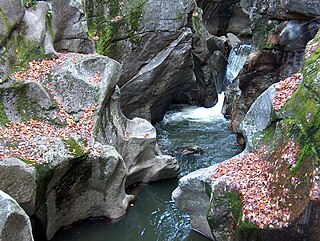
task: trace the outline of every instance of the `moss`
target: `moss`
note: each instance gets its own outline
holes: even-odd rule
[[[228,202],[231,208],[231,211],[237,223],[240,223],[242,218],[242,205],[241,200],[239,196],[236,192],[228,192],[225,194],[225,198],[229,201]]]
[[[61,176],[60,180],[56,183],[54,187],[56,194],[56,205],[57,209],[64,209],[70,207],[70,202],[80,196],[86,191],[87,191],[88,181],[90,179],[92,172],[92,162],[87,159],[87,155],[83,155],[83,156],[75,158],[66,163],[61,164],[64,166],[58,172],[56,176]]]
[[[3,126],[5,126],[9,121],[7,116],[4,110],[4,107],[2,101],[0,101],[0,124]]]
[[[55,172],[55,168],[52,164],[46,163],[48,164],[42,164],[36,163],[35,167],[36,169],[36,177],[37,175],[36,182],[36,211],[37,217],[39,217],[43,223],[46,223],[47,212],[46,199],[47,187],[51,180]]]
[[[123,8],[119,8],[120,0],[109,0],[105,2],[101,0],[94,3],[91,1],[85,1],[84,7],[86,12],[88,23],[88,32],[90,37],[98,36],[99,38],[96,42],[96,48],[98,53],[104,55],[117,59],[119,58],[121,51],[121,45],[116,42],[127,39],[129,39],[132,43],[137,44],[141,41],[141,37],[137,33],[140,23],[140,19],[144,12],[146,1],[142,0],[125,1]],[[104,11],[106,4],[108,7],[108,15],[106,18]],[[113,21],[118,15],[120,19]]]
[[[28,89],[29,88],[27,84],[21,81],[16,81],[11,87],[13,94],[16,98],[16,108],[18,113],[23,121],[28,121],[31,117],[34,119],[38,119],[37,116],[38,111],[42,108],[41,107],[38,102],[34,100],[30,100],[27,95]]]
[[[25,163],[25,164],[32,165],[36,164],[36,162],[31,160],[20,157],[17,158]]]
[[[23,0],[23,5],[28,8],[29,8],[36,5],[37,3],[37,1],[35,0]]]
[[[202,28],[202,26],[203,28],[202,23],[200,19],[201,13],[202,15],[202,10],[200,8],[196,8],[194,14],[192,15],[192,19],[193,29],[196,35],[196,36],[200,38],[201,36]]]
[[[252,241],[256,241],[260,240],[259,229],[257,225],[250,221],[244,221],[238,226],[237,231],[239,238],[239,240]]]
[[[4,23],[4,25],[6,29],[8,34],[11,30],[11,26],[12,27],[6,16],[3,12],[1,8],[0,9],[0,20],[3,25]]]
[[[74,138],[70,138],[68,139],[64,139],[63,141],[65,145],[68,149],[71,154],[75,156],[73,157],[79,157],[84,155],[85,153],[81,145],[80,146]]]

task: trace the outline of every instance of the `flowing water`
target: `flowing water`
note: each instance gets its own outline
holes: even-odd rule
[[[243,44],[236,47],[232,48],[229,55],[227,68],[226,75],[227,82],[228,84],[232,83],[235,78],[236,78],[243,67],[251,51],[252,47],[251,45]]]
[[[109,224],[102,220],[97,220],[84,223],[75,226],[61,233],[55,237],[54,241],[159,241],[204,241],[209,239],[192,230],[190,224],[188,215],[179,211],[171,200],[171,193],[176,188],[178,183],[177,179],[171,179],[148,185],[140,185],[134,190],[136,199],[132,207],[130,207],[126,216],[114,224]],[[181,169],[180,177],[190,172],[222,161],[231,157],[240,152],[242,148],[236,144],[236,140],[235,135],[228,130],[227,122],[221,114],[221,110],[223,99],[223,95],[219,95],[219,100],[217,105],[212,108],[208,108],[185,106],[174,106],[166,115],[163,121],[156,126],[158,132],[159,144],[165,154],[175,154],[178,147],[189,145],[195,145],[201,147],[204,151],[204,155],[181,155],[177,154],[176,158],[178,159]]]

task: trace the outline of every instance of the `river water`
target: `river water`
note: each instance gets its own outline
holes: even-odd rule
[[[111,224],[103,220],[99,220],[89,221],[75,226],[58,234],[53,241],[169,241],[204,241],[209,239],[192,230],[190,224],[188,215],[179,211],[171,200],[171,194],[178,184],[178,179],[171,179],[147,185],[143,184],[132,190],[136,197],[132,207],[130,207],[126,216],[115,223]],[[173,106],[169,112],[165,115],[164,120],[156,125],[158,135],[159,145],[165,154],[175,154],[181,168],[180,177],[200,168],[209,166],[227,159],[237,154],[242,151],[242,147],[237,145],[235,135],[230,132],[228,128],[228,123],[221,113],[221,109],[223,101],[223,94],[220,94],[218,104],[212,108],[207,108],[188,106]],[[201,147],[204,151],[204,155],[180,155],[176,153],[177,148],[187,145],[195,145]]]

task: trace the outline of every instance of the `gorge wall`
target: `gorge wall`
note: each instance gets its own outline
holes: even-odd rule
[[[169,105],[173,103],[189,104],[210,107],[215,104],[218,92],[227,89],[226,115],[231,115],[231,128],[242,135],[250,142],[249,128],[239,126],[249,108],[262,92],[272,84],[300,70],[304,56],[304,46],[314,35],[319,24],[319,4],[317,0],[302,1],[303,7],[299,7],[297,0],[280,1],[222,1],[183,0],[175,1],[135,0],[49,1],[19,0],[0,0],[0,188],[18,201],[14,202],[5,194],[1,194],[7,205],[14,207],[14,213],[21,221],[18,228],[10,225],[10,214],[4,214],[0,221],[2,237],[6,237],[8,230],[23,230],[23,236],[15,240],[32,240],[28,216],[37,224],[43,227],[46,238],[51,239],[59,229],[88,218],[103,217],[114,220],[124,215],[133,196],[126,194],[125,189],[135,183],[156,181],[162,179],[176,177],[179,171],[179,166],[173,157],[162,155],[156,142],[156,132],[151,123],[161,120]],[[229,87],[225,80],[227,58],[231,48],[236,47],[242,43],[253,43],[254,49],[243,70]],[[194,180],[201,189],[201,198],[205,204],[198,209],[201,222],[192,224],[198,229],[204,224],[206,234],[213,238],[220,237],[222,229],[215,229],[214,213],[215,203],[211,202],[211,222],[207,221],[207,209],[210,199],[207,193],[211,184],[209,175]],[[307,116],[315,131],[318,126],[313,114],[317,109],[302,114]],[[317,210],[317,206],[305,198],[299,210],[306,208]],[[285,113],[277,112],[279,120],[293,116],[290,107]],[[309,222],[308,215],[297,212],[295,217],[301,217],[297,223]],[[305,83],[306,91],[317,87],[313,79]],[[301,150],[310,146],[314,139],[302,143],[297,136]],[[237,223],[233,218],[231,227],[229,237],[233,237]],[[251,151],[257,148],[257,144],[252,140]],[[188,187],[195,193],[199,193],[192,185]],[[203,189],[203,182],[210,184]],[[308,71],[305,65],[305,77]],[[309,92],[300,94],[308,96]]]

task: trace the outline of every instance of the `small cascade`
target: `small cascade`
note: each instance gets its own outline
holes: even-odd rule
[[[228,63],[227,67],[226,76],[227,84],[229,84],[233,82],[233,81],[238,75],[251,51],[252,46],[247,44],[243,44],[236,47],[232,48],[228,58]]]
[[[185,121],[186,120],[192,122],[208,122],[219,121],[224,120],[224,117],[222,113],[222,109],[224,100],[224,93],[222,93],[218,95],[218,101],[216,105],[210,108],[201,107],[193,106],[188,106],[184,107],[178,112],[172,112],[171,114],[170,110],[165,116],[163,120],[163,123],[168,124],[175,122]]]

